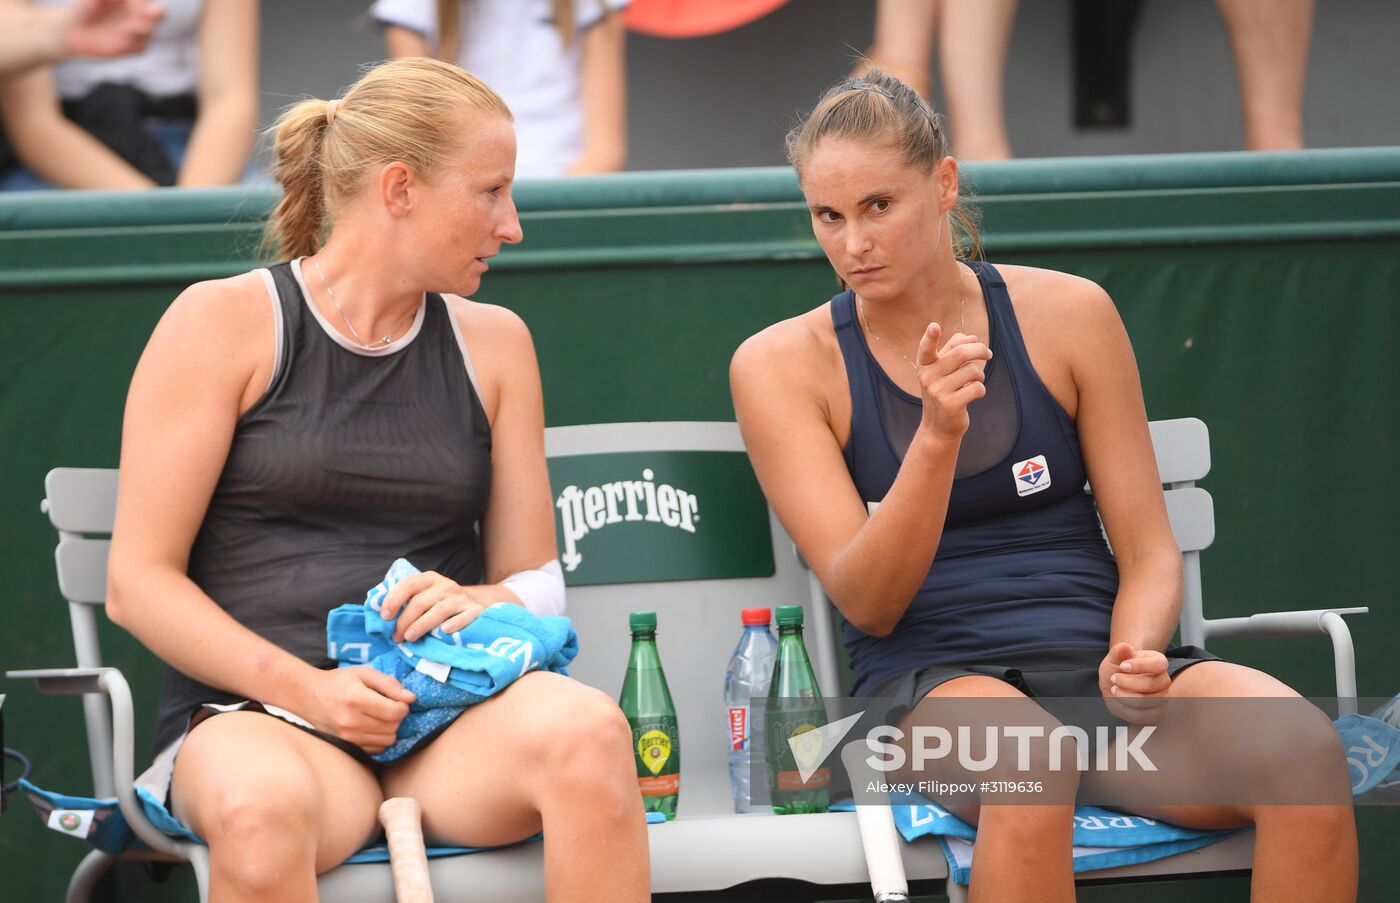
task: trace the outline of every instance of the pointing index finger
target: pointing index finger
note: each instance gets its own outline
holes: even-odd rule
[[[942,337],[941,326],[935,322],[930,322],[919,342],[916,359],[919,366],[928,366],[936,362],[939,356],[938,351]]]

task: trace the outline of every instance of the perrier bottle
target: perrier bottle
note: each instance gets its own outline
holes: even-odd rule
[[[656,613],[647,611],[631,613],[629,619],[632,641],[627,672],[621,694],[620,707],[630,723],[638,777],[645,810],[662,812],[668,820],[675,819],[679,789],[680,767],[680,749],[677,717],[655,643]]]
[[[769,691],[766,716],[766,751],[768,762],[772,807],[776,814],[819,813],[828,810],[830,774],[822,760],[824,752],[820,729],[827,724],[825,706],[802,637],[803,610],[800,605],[777,606],[776,621],[779,631],[777,658]]]

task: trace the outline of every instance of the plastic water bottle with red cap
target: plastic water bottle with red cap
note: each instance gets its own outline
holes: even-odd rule
[[[764,758],[762,725],[757,731],[752,730],[750,700],[754,697],[763,698],[767,695],[776,657],[777,643],[769,628],[771,613],[769,608],[748,608],[741,612],[743,631],[727,668],[724,689],[727,723],[728,761],[735,811],[742,813],[750,810],[750,794],[751,756],[762,766]]]

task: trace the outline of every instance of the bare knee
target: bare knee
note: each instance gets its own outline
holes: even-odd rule
[[[595,793],[616,794],[620,788],[636,789],[631,726],[614,701],[600,690],[574,683],[558,702],[562,710],[557,718],[545,719],[534,741],[544,746],[542,760],[550,771],[546,778],[553,785],[571,785],[575,791],[586,788]]]
[[[224,879],[250,892],[267,891],[282,885],[299,871],[314,875],[319,805],[315,789],[307,783],[277,781],[274,785],[254,786],[250,784],[216,790],[202,807],[198,828],[209,844],[216,869]]]

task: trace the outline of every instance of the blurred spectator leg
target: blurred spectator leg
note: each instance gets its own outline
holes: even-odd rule
[[[949,114],[954,155],[963,160],[1009,159],[1012,155],[1005,124],[1003,89],[1006,56],[1018,0],[941,0],[939,18],[940,41],[939,52],[944,95]]]
[[[867,54],[853,69],[853,75],[862,75],[873,66],[900,80],[925,99],[930,98],[931,82],[930,71],[933,39],[939,7],[947,0],[877,0],[874,42]]]
[[[1289,150],[1302,148],[1302,101],[1315,0],[1215,0],[1228,30],[1235,58],[1243,110],[1246,148],[1252,150]]]

